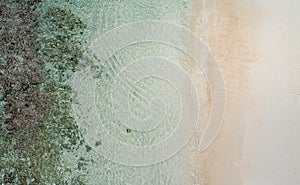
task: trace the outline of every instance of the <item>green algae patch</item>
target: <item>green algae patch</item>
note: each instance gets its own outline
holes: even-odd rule
[[[0,40],[0,121],[0,184],[44,184],[48,182],[58,183],[61,182],[60,177],[59,162],[52,162],[59,159],[58,147],[51,140],[51,134],[44,123],[45,118],[48,114],[50,101],[47,92],[40,90],[40,86],[43,82],[41,75],[42,61],[39,60],[37,54],[38,47],[36,30],[37,30],[36,20],[38,15],[34,11],[39,1],[32,0],[30,1],[0,1],[0,7],[1,11],[0,18],[0,25],[1,29]],[[56,177],[53,182],[53,177]]]
[[[79,40],[75,38],[76,35],[81,34],[85,26],[82,22],[69,11],[58,8],[50,8],[40,20],[40,36],[39,41],[41,45],[39,52],[39,56],[45,62],[43,71],[43,75],[46,80],[42,87],[45,90],[50,94],[53,100],[51,106],[51,111],[46,122],[48,122],[49,127],[56,137],[56,139],[60,145],[61,149],[65,149],[70,150],[75,149],[78,144],[82,143],[81,136],[75,121],[71,114],[72,110],[71,104],[72,98],[72,90],[70,86],[71,80],[79,60],[82,56],[83,51],[82,51]]]
[[[41,46],[38,52],[41,60],[46,61],[43,68],[43,75],[46,80],[42,87],[46,91],[51,95],[52,99],[51,106],[51,110],[46,121],[45,122],[51,132],[53,137],[52,140],[57,143],[60,150],[60,155],[64,152],[72,153],[80,147],[85,142],[82,138],[78,127],[72,115],[72,96],[71,81],[77,65],[83,54],[83,47],[80,37],[86,27],[84,23],[69,10],[65,10],[57,7],[49,7],[39,20],[39,42]],[[66,180],[66,181],[72,184],[84,184],[83,179],[84,173],[74,173],[72,168],[64,165],[66,171],[63,175],[68,174],[73,177]],[[78,159],[77,165],[80,166],[80,170],[83,170],[85,163]],[[62,164],[64,164],[64,160],[60,159]]]
[[[73,173],[72,169],[66,166],[62,156],[65,151],[72,153],[77,148],[81,146],[84,142],[73,118],[71,106],[72,96],[70,85],[72,77],[79,59],[82,55],[80,36],[86,26],[70,11],[55,7],[43,7],[43,2],[33,1],[16,2],[12,1],[0,1],[1,9],[5,12],[0,14],[1,26],[0,36],[2,41],[0,53],[0,169],[0,184],[84,184],[84,173]],[[78,156],[76,168],[84,171],[85,162]],[[75,174],[66,178],[66,174]]]

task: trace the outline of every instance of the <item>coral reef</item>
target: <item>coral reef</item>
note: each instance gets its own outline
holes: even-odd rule
[[[61,156],[63,150],[71,151],[83,143],[76,125],[71,115],[71,91],[69,81],[82,54],[80,47],[80,41],[73,37],[83,32],[85,25],[69,11],[52,7],[44,11],[39,5],[39,0],[0,0],[0,116],[0,184],[83,184],[80,176],[68,181],[63,178],[63,174],[71,170],[64,166]]]

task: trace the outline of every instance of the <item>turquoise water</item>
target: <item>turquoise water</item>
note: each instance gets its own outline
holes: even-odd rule
[[[176,90],[168,82],[158,78],[151,78],[145,79],[136,84],[128,100],[131,107],[131,112],[139,119],[148,119],[152,108],[148,101],[158,96],[163,99],[166,104],[167,113],[159,126],[148,132],[143,132],[128,128],[114,114],[110,97],[112,89],[112,84],[118,73],[128,64],[133,61],[142,57],[153,56],[158,56],[166,58],[179,65],[184,69],[188,69],[187,56],[176,48],[159,43],[144,42],[129,46],[119,51],[107,61],[102,61],[101,72],[97,77],[95,89],[96,99],[90,101],[96,101],[96,109],[103,125],[108,133],[112,135],[120,141],[131,145],[140,146],[157,144],[170,135],[176,128],[180,113],[180,100]],[[66,179],[70,179],[74,176],[82,176],[84,180],[87,184],[114,185],[142,185],[150,184],[154,185],[177,184],[190,184],[193,174],[198,166],[198,164],[192,164],[197,158],[195,152],[196,148],[190,143],[174,157],[160,163],[147,166],[135,167],[116,163],[102,156],[94,150],[96,143],[85,143],[93,149],[88,151],[85,147],[80,147],[72,152],[68,151],[64,151],[62,163],[67,167],[73,170],[69,173],[64,174]],[[82,20],[87,26],[82,35],[77,37],[85,44],[81,46],[86,49],[86,55],[82,62],[97,60],[92,55],[88,49],[91,43],[100,36],[106,32],[114,28],[123,24],[137,21],[156,20],[165,21],[185,26],[188,26],[188,2],[179,0],[151,1],[120,0],[112,1],[102,0],[104,1],[88,0],[84,1],[78,0],[70,0],[67,2],[47,0],[41,4],[45,8],[55,6],[70,10]],[[78,168],[78,156],[79,156],[84,167]]]

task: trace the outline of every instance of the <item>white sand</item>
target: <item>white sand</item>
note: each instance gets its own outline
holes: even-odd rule
[[[261,0],[251,1],[226,0],[222,1],[213,0],[203,2],[195,1],[191,18],[191,26],[197,34],[207,39],[220,64],[223,71],[227,87],[227,107],[225,119],[222,129],[214,143],[202,156],[199,163],[203,164],[201,182],[206,185],[281,185],[286,184],[295,185],[300,183],[299,173],[300,169],[300,133],[300,92],[300,15],[299,11],[300,5],[298,1]],[[203,19],[204,13],[208,18],[206,23]]]
[[[300,168],[300,137],[299,133],[300,129],[300,98],[299,94],[300,76],[300,44],[299,46],[300,16],[299,11],[300,5],[299,1],[275,1],[265,0],[256,2],[263,12],[263,18],[257,31],[259,41],[257,47],[261,53],[258,54],[257,65],[252,67],[252,71],[251,78],[249,82],[253,84],[253,95],[256,99],[257,103],[252,107],[253,111],[252,124],[248,124],[245,136],[246,140],[244,152],[245,154],[245,184],[262,185],[268,184],[277,185],[288,184],[295,185],[300,183],[300,178],[299,174]]]

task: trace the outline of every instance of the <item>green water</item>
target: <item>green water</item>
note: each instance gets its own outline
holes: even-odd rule
[[[143,98],[150,99],[158,95],[166,101],[168,110],[173,110],[166,114],[167,119],[163,121],[161,125],[150,132],[140,132],[130,129],[125,126],[114,116],[109,96],[110,96],[111,86],[116,75],[120,70],[130,62],[141,57],[152,56],[159,56],[167,58],[171,60],[184,68],[187,67],[186,61],[187,57],[179,50],[173,47],[162,44],[149,42],[136,44],[119,51],[111,58],[103,63],[102,70],[95,89],[97,95],[96,104],[102,123],[109,133],[122,142],[138,146],[154,144],[158,143],[164,138],[171,134],[176,127],[176,120],[178,119],[179,105],[179,100],[175,90],[166,82],[160,79],[146,79],[137,84],[135,91],[137,94],[144,93]],[[197,165],[190,164],[195,160],[196,156],[191,154],[197,150],[190,143],[175,156],[158,164],[148,166],[136,167],[119,164],[107,159],[96,152],[93,148],[95,143],[85,143],[76,149],[68,150],[64,150],[61,162],[63,167],[70,170],[63,174],[63,178],[70,182],[74,179],[79,179],[86,184],[115,185],[140,185],[153,184],[151,185],[187,184]],[[89,54],[84,56],[90,60],[94,60],[88,52],[88,48],[92,42],[104,33],[114,28],[123,24],[138,21],[155,20],[166,21],[184,26],[188,26],[188,2],[180,0],[160,0],[152,1],[118,0],[112,1],[102,0],[74,0],[62,1],[44,0],[41,4],[41,11],[46,10],[52,7],[58,7],[64,10],[69,10],[75,15],[79,17],[86,27],[81,34],[77,34],[73,37],[81,41],[81,48]],[[129,100],[132,107],[132,112],[141,119],[146,119],[150,111],[147,105],[147,101],[145,102],[133,93]],[[70,86],[72,79],[73,72],[68,71],[65,83]]]

